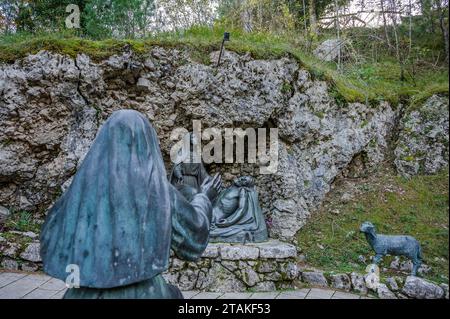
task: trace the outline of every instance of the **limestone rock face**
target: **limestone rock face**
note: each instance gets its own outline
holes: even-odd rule
[[[1,267],[6,270],[11,270],[15,271],[19,270],[19,266],[18,262],[12,259],[5,258],[0,264]]]
[[[331,279],[332,285],[333,288],[348,291],[350,291],[352,286],[351,284],[351,280],[347,274],[334,274],[336,275],[331,275]]]
[[[302,280],[307,283],[313,286],[320,287],[324,287],[324,288],[328,287],[328,282],[323,273],[319,272],[311,271],[309,272],[303,272],[302,275]]]
[[[449,299],[449,288],[448,284],[445,284],[443,283],[439,285],[443,290],[444,292],[444,297],[445,299]]]
[[[360,274],[353,272],[350,274],[353,290],[362,294],[367,294],[368,290],[366,286],[364,276]]]
[[[5,207],[0,205],[0,223],[6,220],[10,215],[10,211]]]
[[[427,280],[418,277],[412,276],[408,276],[405,282],[402,292],[408,296],[412,298],[419,299],[440,299],[445,297],[444,289],[437,285]]]
[[[0,247],[0,253],[4,256],[12,258],[16,258],[20,249],[20,245],[18,243],[14,243],[6,242],[6,244],[2,244]]]
[[[7,206],[26,210],[45,209],[58,193],[63,182],[73,175],[81,158],[87,150],[98,128],[95,118],[95,109],[89,108],[79,89],[80,71],[75,61],[67,57],[43,51],[35,55],[31,55],[14,64],[0,67],[0,125],[4,128],[0,134],[0,202]]]
[[[379,284],[377,288],[377,293],[379,298],[382,299],[397,299],[396,295],[391,291],[389,289],[386,285],[387,284]]]
[[[394,162],[399,173],[406,177],[418,174],[433,174],[448,166],[449,158],[449,105],[448,98],[435,95],[426,100],[424,104],[410,111],[403,117],[397,145],[395,149],[395,160]]]
[[[187,51],[154,47],[141,57],[128,50],[96,63],[82,53],[74,59],[45,51],[27,57],[12,64],[0,66],[0,193],[0,205],[13,211],[19,209],[42,215],[70,184],[72,177],[81,163],[100,126],[114,110],[128,108],[142,112],[150,119],[158,134],[167,170],[172,166],[169,154],[174,142],[169,139],[173,128],[182,127],[192,131],[192,119],[201,120],[202,128],[216,127],[222,130],[226,127],[243,128],[278,128],[278,165],[274,174],[260,174],[261,163],[208,164],[209,173],[221,172],[226,187],[238,175],[254,176],[261,206],[267,221],[270,237],[294,242],[296,233],[306,222],[309,216],[321,203],[335,178],[346,170],[356,158],[364,158],[363,168],[370,170],[383,160],[390,136],[399,113],[384,101],[375,106],[356,103],[343,105],[335,101],[326,82],[316,80],[292,58],[260,60],[226,51],[220,66],[200,64],[192,60]],[[212,52],[210,61],[217,61],[217,52]],[[426,167],[438,167],[437,162]]]
[[[391,277],[390,277],[386,279],[386,284],[390,290],[394,291],[398,291],[398,288],[399,290],[398,284],[395,278]]]
[[[324,61],[337,61],[338,59],[339,54],[341,54],[341,58],[344,58],[346,54],[345,49],[345,43],[346,42],[341,39],[330,39],[323,41],[314,51],[314,55],[320,59]]]
[[[28,261],[35,262],[40,262],[42,261],[40,255],[40,244],[39,242],[35,242],[28,245],[24,251],[20,255],[21,258]]]
[[[411,260],[407,259],[400,258],[399,256],[395,256],[390,265],[390,268],[393,269],[401,271],[410,274],[413,268],[413,264]],[[426,264],[422,263],[417,271],[420,275],[426,274],[430,272],[431,271],[431,267]]]

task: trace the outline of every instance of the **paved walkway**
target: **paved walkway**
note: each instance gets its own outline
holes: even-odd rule
[[[64,294],[66,289],[65,285],[62,281],[43,274],[34,274],[14,272],[0,272],[0,299],[61,299]],[[368,298],[358,295],[329,289],[309,288],[289,291],[230,293],[222,293],[191,291],[184,291],[183,294],[186,299],[363,299]]]

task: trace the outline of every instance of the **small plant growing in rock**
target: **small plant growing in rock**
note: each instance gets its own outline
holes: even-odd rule
[[[19,211],[11,214],[10,219],[6,221],[5,225],[7,229],[11,230],[22,231],[22,232],[27,231],[36,231],[38,227],[35,222],[34,222],[32,213],[22,210],[24,211]]]

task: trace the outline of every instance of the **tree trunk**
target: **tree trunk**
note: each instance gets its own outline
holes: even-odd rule
[[[381,10],[382,12],[383,22],[385,37],[386,42],[389,50],[390,50],[391,46],[388,32],[387,21],[384,6],[384,0],[380,0]]]
[[[427,29],[428,32],[433,33],[434,33],[434,23],[432,13],[432,1],[434,0],[421,0],[419,1],[421,12],[424,17],[428,22],[429,23]]]
[[[436,3],[439,15],[439,20],[440,28],[441,30],[444,43],[445,53],[446,56],[445,59],[446,62],[449,63],[449,33],[448,26],[445,25],[445,11],[442,7],[441,1],[437,0]]]
[[[446,57],[445,60],[448,64],[449,62],[449,35],[448,26],[445,26],[444,19],[442,16],[440,19],[440,26],[442,31],[444,43]]]
[[[339,8],[337,0],[334,0],[335,14],[336,18],[335,19],[336,28],[338,44],[338,57],[337,68],[340,72],[341,68],[341,46],[340,35]]]
[[[398,62],[400,66],[400,80],[403,81],[405,80],[404,62],[401,55],[400,50],[400,46],[399,39],[397,31],[397,22],[395,14],[397,13],[392,13],[391,19],[393,24],[392,25],[394,34],[395,44],[396,55]],[[392,12],[397,12],[396,7],[395,0],[389,0],[392,2],[390,3]]]
[[[303,8],[302,6],[304,25],[305,33],[307,33],[307,26],[306,11],[306,7],[305,0],[302,0],[302,4]]]
[[[309,13],[310,27],[310,31],[313,36],[314,36],[318,35],[317,24],[317,20],[315,6],[315,1],[313,0],[309,0]]]

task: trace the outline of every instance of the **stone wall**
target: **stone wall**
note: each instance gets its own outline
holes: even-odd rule
[[[303,283],[314,287],[327,288],[331,288],[343,291],[357,293],[365,296],[368,295],[382,299],[449,299],[449,288],[447,284],[438,284],[417,276],[393,275],[380,279],[378,276],[375,280],[372,273],[362,274],[354,272],[348,273],[325,273],[315,270],[304,270],[300,267],[299,276],[299,280]]]
[[[168,270],[164,275],[167,281],[177,286],[182,290],[200,290],[218,292],[239,292],[248,290],[257,291],[271,291],[277,289],[294,288],[293,282],[297,279],[299,274],[296,260],[297,250],[295,246],[274,240],[267,241],[269,242],[242,245],[236,244],[210,243],[199,262],[187,262],[172,256]]]

